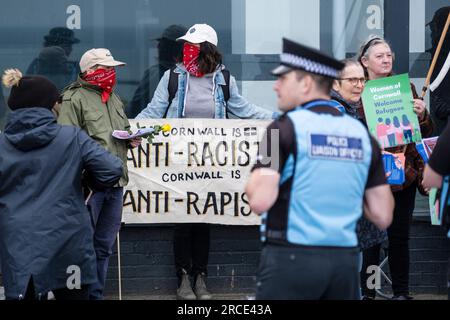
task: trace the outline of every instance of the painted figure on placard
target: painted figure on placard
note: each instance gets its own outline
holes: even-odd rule
[[[387,128],[386,133],[387,131],[387,136],[389,145],[387,146],[391,147],[395,146],[395,133],[396,131],[394,126],[392,123],[390,118],[386,118],[385,121],[385,123]]]
[[[413,141],[413,139],[412,132],[413,134],[413,129],[412,125],[407,116],[407,115],[403,114],[402,117],[403,134],[405,139],[406,144],[414,142]]]
[[[404,144],[403,133],[402,125],[401,124],[397,116],[394,116],[393,119],[393,123],[395,130],[395,138],[397,142],[397,144],[402,145]]]
[[[388,129],[387,125],[383,122],[383,118],[379,117],[381,118],[378,118],[378,123],[376,128],[378,140],[381,144],[382,148],[388,147],[389,145],[389,144],[387,136],[387,129]]]

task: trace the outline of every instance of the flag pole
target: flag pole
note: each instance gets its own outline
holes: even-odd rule
[[[450,24],[450,13],[449,13],[442,33],[436,50],[429,70],[426,79],[424,86],[422,89],[422,92],[421,97],[424,98],[429,86],[431,77],[433,72],[439,55],[445,38],[447,32]]]

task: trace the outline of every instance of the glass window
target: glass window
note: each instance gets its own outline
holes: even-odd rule
[[[422,88],[429,65],[436,35],[431,33],[430,25],[426,26],[438,9],[448,4],[448,0],[409,0],[395,1],[410,11],[406,18],[390,18],[396,21],[387,21],[389,10],[403,10],[400,8],[387,7],[384,0],[228,0],[219,1],[203,0],[133,0],[58,0],[17,0],[5,2],[0,13],[0,70],[16,67],[26,73],[36,73],[48,76],[61,90],[76,79],[79,72],[78,61],[85,51],[92,48],[105,47],[110,49],[115,58],[128,64],[118,70],[118,85],[117,90],[127,107],[127,113],[131,119],[149,102],[163,72],[173,65],[173,57],[181,48],[173,41],[194,23],[208,23],[216,29],[219,39],[219,48],[224,57],[224,64],[236,78],[242,94],[251,102],[272,110],[276,110],[276,96],[272,89],[275,80],[270,74],[270,70],[276,66],[281,48],[281,37],[287,37],[322,50],[338,58],[353,56],[357,51],[362,41],[372,34],[384,36],[386,23],[395,23],[399,28],[390,29],[387,39],[403,39],[402,27],[409,26],[409,75],[418,88]],[[8,90],[0,89],[0,129],[3,128],[7,112],[6,103]],[[421,200],[419,208],[425,208],[425,200]]]
[[[60,90],[75,80],[79,72],[78,61],[86,50],[96,47],[105,47],[110,49],[115,58],[127,63],[126,67],[118,69],[118,84],[117,91],[127,106],[127,112],[130,118],[134,117],[151,99],[160,77],[173,63],[169,58],[177,49],[174,40],[182,30],[196,23],[208,23],[216,29],[219,39],[219,47],[224,57],[224,63],[236,78],[242,94],[251,102],[272,110],[276,110],[276,97],[272,89],[274,80],[269,71],[276,65],[281,48],[281,38],[286,37],[320,49],[341,58],[355,53],[360,42],[372,33],[383,35],[383,0],[322,0],[318,1],[300,0],[229,0],[221,1],[199,0],[186,1],[180,0],[95,0],[58,1],[48,0],[18,0],[3,5],[0,15],[0,70],[14,66],[26,73],[42,74],[50,78]],[[0,126],[3,125],[6,111],[4,100],[0,95]],[[3,94],[7,97],[7,90],[3,88]]]

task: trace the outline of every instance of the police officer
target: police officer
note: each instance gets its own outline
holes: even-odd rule
[[[394,203],[390,189],[386,182],[379,146],[360,122],[340,112],[336,102],[330,100],[329,91],[343,64],[315,50],[283,38],[283,52],[280,57],[282,64],[271,72],[279,78],[274,88],[278,96],[278,106],[286,113],[268,127],[257,162],[252,171],[246,190],[252,210],[258,214],[263,214],[262,237],[264,244],[258,278],[256,299],[357,299],[359,295],[359,277],[357,239],[355,231],[357,220],[361,217],[364,203],[366,217],[383,230],[391,223]]]

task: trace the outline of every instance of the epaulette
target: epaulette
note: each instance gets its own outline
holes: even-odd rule
[[[69,101],[71,98],[76,92],[76,90],[73,90],[82,87],[82,85],[78,82],[73,82],[62,90],[61,96],[61,100],[64,101]]]

